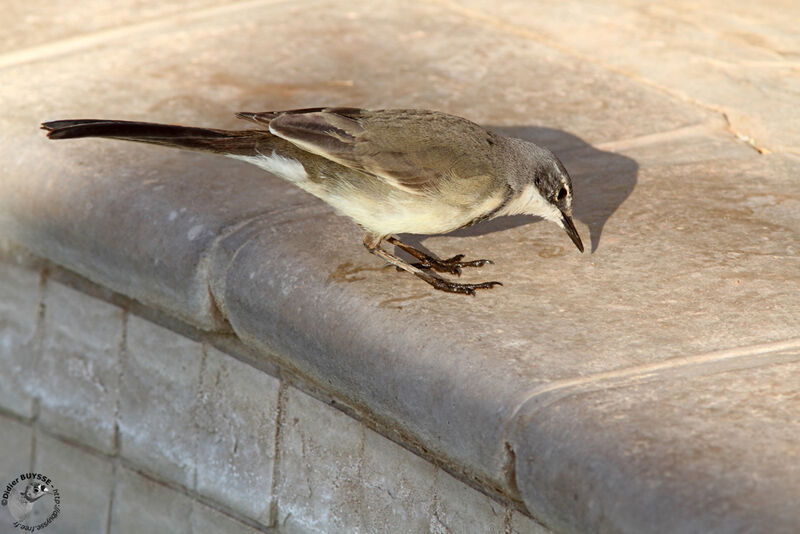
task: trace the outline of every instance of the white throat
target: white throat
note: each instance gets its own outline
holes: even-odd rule
[[[528,214],[538,216],[556,223],[562,227],[562,216],[560,210],[545,199],[533,184],[525,185],[520,192],[513,197],[503,209],[497,215],[505,215]]]

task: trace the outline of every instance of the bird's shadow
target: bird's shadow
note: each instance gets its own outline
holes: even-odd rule
[[[568,170],[573,182],[574,197],[573,216],[588,226],[590,234],[591,252],[595,252],[599,246],[605,223],[631,193],[636,185],[639,165],[634,159],[618,154],[598,149],[573,134],[557,129],[535,126],[486,126],[491,129],[506,136],[519,138],[547,148],[556,154]],[[537,216],[517,215],[497,218],[449,233],[453,237],[465,237],[482,235],[505,230],[540,220]],[[425,250],[421,243],[427,236],[413,235],[403,235],[402,240],[412,246]]]

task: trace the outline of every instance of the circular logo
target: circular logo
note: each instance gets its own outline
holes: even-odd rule
[[[41,530],[47,527],[56,519],[60,512],[60,494],[50,478],[39,473],[23,473],[7,483],[3,489],[1,504],[7,509],[13,522],[13,526],[22,530],[31,532]]]

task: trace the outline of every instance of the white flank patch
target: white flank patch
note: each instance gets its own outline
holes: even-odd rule
[[[560,210],[545,199],[534,185],[526,185],[521,192],[510,201],[497,215],[505,215],[529,214],[538,216],[554,222],[562,226],[562,216]]]
[[[302,164],[297,160],[277,155],[274,150],[271,155],[259,154],[258,156],[228,155],[228,157],[253,164],[269,172],[286,180],[297,184],[307,180],[308,176]]]

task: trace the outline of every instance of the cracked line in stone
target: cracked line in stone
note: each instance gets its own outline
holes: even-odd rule
[[[728,125],[727,131],[731,132],[736,140],[749,145],[763,155],[774,151],[758,144],[751,137],[741,134],[733,128],[727,115],[722,107],[714,104],[704,102],[693,97],[679,89],[666,86],[633,72],[624,69],[597,58],[579,52],[565,45],[542,38],[539,34],[492,16],[482,11],[460,5],[452,0],[435,0],[443,7],[466,18],[488,24],[501,33],[506,32],[535,42],[612,72],[623,76],[703,109],[722,115]]]
[[[787,351],[800,350],[800,337],[786,340],[725,349],[691,356],[674,357],[663,361],[647,364],[631,366],[616,370],[599,373],[581,377],[556,381],[533,390],[518,404],[509,420],[513,422],[521,409],[531,400],[552,392],[589,384],[623,378],[632,378],[665,371],[691,367],[709,363],[726,361],[735,359],[776,354]]]
[[[154,31],[177,27],[183,24],[200,21],[266,6],[284,4],[293,5],[290,0],[249,0],[247,1],[201,9],[194,11],[181,11],[175,14],[167,15],[163,18],[144,22],[136,22],[119,27],[96,31],[88,34],[54,41],[6,53],[0,55],[0,69],[57,57],[138,35]]]

